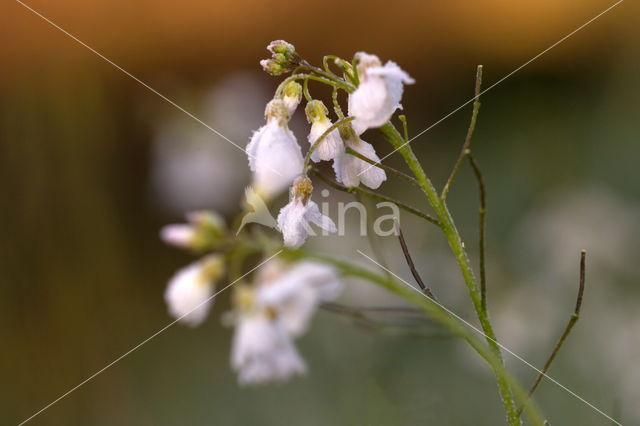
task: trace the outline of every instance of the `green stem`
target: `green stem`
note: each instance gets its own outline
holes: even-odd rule
[[[282,81],[276,90],[276,96],[281,96],[284,88],[287,83],[291,81],[309,79],[323,83],[329,85],[333,87],[337,87],[347,91],[351,91],[352,89],[348,84],[341,82],[332,80],[318,75],[302,73],[303,74],[294,74],[288,77]]]
[[[332,99],[334,107],[334,110],[337,116],[340,120],[344,118],[345,117],[344,115],[341,107],[338,100],[338,88],[334,86],[332,93]]]
[[[478,184],[479,190],[480,205],[479,212],[479,259],[480,287],[482,306],[485,311],[487,311],[486,282],[485,238],[486,230],[486,216],[487,212],[486,201],[486,188],[481,171],[475,159],[469,150],[466,155],[472,168]]]
[[[442,191],[441,198],[445,200],[449,191],[450,187],[455,179],[466,154],[469,149],[475,128],[480,107],[479,97],[481,93],[482,71],[483,67],[480,64],[477,68],[475,88],[475,100],[473,104],[473,109],[471,121],[464,141],[463,146],[452,171]]]
[[[308,86],[309,79],[305,79],[303,85],[303,93],[305,98],[307,102],[311,102],[312,100],[312,98],[309,91]]]
[[[395,204],[400,208],[410,213],[422,218],[439,227],[441,226],[438,220],[423,212],[415,208],[394,199],[372,191],[370,191],[360,187],[354,187],[348,188],[333,181],[327,177],[318,170],[314,168],[313,170],[315,174],[329,186],[340,191],[350,193],[359,193],[378,200]]]
[[[333,131],[342,125],[351,121],[355,119],[355,117],[348,117],[338,121],[331,126],[324,132],[322,134],[313,144],[308,151],[304,159],[304,164],[303,171],[306,173],[311,157],[311,156],[314,151],[325,138]]]
[[[522,402],[526,414],[534,425],[543,425],[542,420],[534,404],[527,400],[527,393],[506,370],[500,358],[474,335],[465,324],[451,315],[436,302],[422,294],[419,290],[397,282],[393,277],[382,276],[370,271],[325,255],[307,253],[299,251],[288,251],[283,254],[292,258],[311,258],[332,265],[344,275],[361,278],[369,281],[380,286],[412,303],[421,309],[429,316],[449,329],[453,333],[463,338],[491,367],[497,377],[499,383],[503,383],[512,388],[517,398]],[[520,420],[513,421],[509,419],[509,424],[520,425]]]
[[[483,309],[480,293],[466,252],[458,231],[444,201],[440,198],[436,189],[425,173],[410,146],[404,142],[403,138],[397,130],[391,123],[387,122],[380,129],[392,145],[400,153],[418,181],[422,190],[433,209],[459,266],[486,339],[492,351],[502,364],[502,355],[487,312]],[[506,414],[510,425],[520,425],[519,419],[509,384],[494,368],[500,394],[502,398]]]

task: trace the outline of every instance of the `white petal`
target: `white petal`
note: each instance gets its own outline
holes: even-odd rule
[[[305,332],[312,317],[319,303],[335,299],[342,290],[342,284],[335,270],[331,266],[309,261],[304,261],[298,263],[275,280],[260,283],[256,295],[259,304],[269,307],[275,311],[282,324],[292,336],[298,336]]]
[[[199,325],[206,317],[210,309],[213,302],[211,298],[213,291],[213,284],[205,280],[202,273],[202,266],[200,262],[196,262],[178,271],[171,279],[166,289],[164,297],[169,309],[169,313],[175,318],[189,325],[194,326]]]
[[[376,166],[359,159],[358,159],[360,171],[358,172],[360,181],[366,186],[373,189],[377,189],[386,179],[386,175],[385,171]],[[364,141],[360,140],[358,144],[353,149],[364,156],[374,161],[379,162],[380,160],[372,145]]]
[[[357,117],[351,124],[358,135],[369,128],[380,127],[390,119],[396,109],[401,108],[400,102],[402,97],[404,84],[411,84],[415,81],[394,62],[390,61],[384,66],[373,66],[365,69],[359,86],[349,97],[349,115]]]
[[[161,238],[165,243],[183,248],[188,248],[191,244],[195,236],[196,232],[191,225],[183,224],[173,224],[162,227],[160,234]]]
[[[333,166],[337,181],[348,187],[356,187],[360,184],[360,179],[358,175],[360,168],[358,163],[359,159],[345,152],[343,152],[335,158]]]
[[[334,159],[344,149],[342,140],[337,129],[335,129],[328,134],[314,150],[311,156],[311,159],[316,162],[323,160],[327,161]],[[308,138],[311,147],[325,131],[331,127],[332,123],[327,119],[323,120],[317,120],[312,124]]]
[[[238,371],[240,384],[254,384],[272,381],[284,381],[297,374],[302,374],[306,372],[306,367],[304,363],[283,327],[275,320],[262,313],[241,315],[235,332],[232,347],[231,362],[232,368]]]
[[[248,147],[248,152],[255,156],[253,160],[254,166],[252,170],[254,171],[253,184],[258,193],[268,198],[272,198],[288,188],[292,181],[302,173],[303,161],[301,150],[293,133],[286,127],[279,125],[278,120],[272,119],[264,128],[257,132]]]
[[[297,248],[301,246],[308,236],[306,218],[305,219],[306,210],[300,201],[294,200],[282,208],[278,216],[278,225],[283,235],[285,245],[292,248]]]
[[[306,207],[306,212],[305,217],[307,221],[315,224],[325,230],[333,233],[338,232],[334,222],[329,217],[322,214],[319,209],[316,203],[310,200],[309,200]]]

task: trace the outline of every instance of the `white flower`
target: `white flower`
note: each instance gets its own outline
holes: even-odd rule
[[[161,239],[166,243],[177,247],[186,248],[190,248],[196,236],[196,231],[190,224],[172,224],[163,227],[160,233]]]
[[[320,100],[313,100],[308,102],[305,110],[309,123],[311,123],[311,128],[308,137],[309,142],[312,148],[315,143],[333,124],[327,117],[328,111],[325,105]],[[314,150],[311,155],[311,159],[316,162],[323,160],[332,160],[344,150],[343,142],[339,133],[338,129],[335,129],[326,136]]]
[[[239,314],[232,344],[231,362],[232,368],[238,372],[238,379],[241,384],[253,384],[271,381],[284,381],[297,374],[303,374],[307,371],[305,364],[284,328],[279,323],[277,319],[269,317],[268,313],[263,312]]]
[[[353,155],[344,152],[335,158],[333,166],[336,176],[336,180],[347,187],[357,187],[361,182],[366,186],[373,189],[378,188],[386,179],[386,175],[385,171]],[[355,151],[372,161],[379,162],[380,160],[372,145],[364,141],[348,126],[343,126],[341,132],[345,145]]]
[[[199,251],[214,246],[217,240],[222,236],[225,231],[225,224],[223,218],[213,211],[200,210],[186,213],[187,224],[172,224],[165,226],[161,229],[160,236],[165,243],[181,248]]]
[[[313,188],[309,179],[305,177],[302,177],[293,182],[291,193],[290,202],[280,210],[277,221],[279,228],[283,235],[285,245],[292,248],[300,247],[305,241],[308,235],[314,235],[313,231],[310,226],[309,222],[313,223],[326,231],[333,232],[337,231],[335,224],[330,218],[321,213],[316,203],[310,200],[310,198]]]
[[[336,271],[330,266],[310,261],[302,261],[291,267],[282,265],[276,266],[281,271],[269,271],[266,275],[260,274],[256,296],[258,303],[267,306],[274,311],[289,334],[297,337],[305,332],[314,313],[320,303],[335,299],[343,289],[343,285]]]
[[[267,106],[265,114],[268,122],[254,133],[246,149],[249,159],[249,165],[253,173],[253,185],[257,193],[268,199],[272,198],[277,195],[290,185],[294,178],[302,174],[303,160],[301,150],[294,135],[288,128],[289,113],[283,101],[279,99],[273,99]]]
[[[238,372],[238,379],[241,384],[254,384],[271,381],[284,381],[297,374],[304,374],[307,370],[304,362],[298,353],[289,335],[274,311],[258,303],[252,290],[242,287],[237,289],[234,299],[237,311],[235,318],[236,326],[232,344],[231,359],[231,367]]]
[[[282,99],[287,109],[290,118],[293,115],[301,101],[302,97],[302,86],[298,83],[294,81],[291,81],[284,86]]]
[[[377,56],[360,52],[355,55],[359,62],[357,68],[360,83],[357,89],[349,95],[348,104],[349,116],[356,116],[352,124],[357,134],[361,134],[368,128],[380,127],[387,122],[398,108],[402,108],[400,103],[403,91],[403,84],[414,84],[414,80],[394,62],[389,61],[383,66]]]
[[[180,270],[171,278],[164,295],[170,313],[174,318],[192,326],[197,326],[205,319],[213,302],[212,297],[215,282],[223,274],[223,262],[220,255],[211,255]]]

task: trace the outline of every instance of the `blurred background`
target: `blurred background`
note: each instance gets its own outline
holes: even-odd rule
[[[237,213],[248,176],[246,155],[17,3],[9,0],[0,5],[0,239],[0,424],[17,424],[171,321],[162,298],[166,280],[191,257],[160,243],[157,232],[162,225],[182,220],[183,211],[212,207],[230,218]],[[579,249],[588,249],[587,284],[582,316],[549,374],[625,425],[640,424],[640,273],[636,263],[640,249],[640,182],[637,173],[640,152],[638,3],[628,0],[484,95],[473,148],[486,177],[489,194],[488,239],[489,302],[498,335],[504,344],[534,364],[541,367],[572,312],[577,289]],[[280,80],[262,73],[257,61],[268,56],[265,47],[272,39],[287,39],[313,64],[329,53],[349,58],[360,49],[397,62],[417,80],[407,88],[403,103],[413,136],[472,97],[476,64],[484,64],[486,88],[614,3],[601,0],[472,0],[382,2],[136,1],[30,0],[27,4],[243,147],[262,122],[263,109]],[[365,330],[333,312],[319,312],[311,331],[298,342],[311,374],[283,385],[241,389],[228,365],[231,330],[221,326],[219,314],[229,308],[224,294],[205,325],[196,329],[174,326],[33,420],[33,425],[491,425],[504,424],[500,403],[491,373],[461,341],[444,337],[427,338]],[[442,302],[467,319],[474,318],[466,290],[442,236],[419,220],[403,215],[403,226],[420,271]],[[435,184],[443,185],[464,138],[470,114],[470,105],[412,142]],[[549,381],[542,382],[536,397],[552,425],[607,425],[611,422]],[[450,195],[450,207],[473,257],[477,260],[477,192],[471,173],[465,168]],[[355,248],[371,253],[368,240],[358,236],[357,227],[347,239],[318,238],[311,242],[317,249],[353,259]],[[342,302],[356,304],[399,303],[369,286],[350,282]],[[380,240],[382,255],[391,268],[412,282],[394,238]],[[423,209],[428,207],[418,193],[392,178],[381,190]],[[508,365],[528,388],[536,372],[506,355]],[[300,142],[306,142],[306,123],[300,109],[291,124]],[[364,135],[383,155],[391,150],[374,131]],[[402,169],[398,154],[386,160]],[[332,200],[350,200],[332,192]]]

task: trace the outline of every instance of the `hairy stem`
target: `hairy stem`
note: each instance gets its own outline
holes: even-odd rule
[[[340,271],[343,275],[361,278],[369,281],[382,287],[419,307],[429,316],[446,327],[454,334],[461,337],[489,364],[500,383],[504,383],[513,389],[515,395],[522,402],[525,412],[533,425],[542,425],[543,422],[533,402],[527,402],[527,393],[508,372],[505,368],[500,358],[489,348],[484,344],[460,321],[452,316],[435,301],[426,297],[419,290],[397,282],[393,277],[383,276],[343,261],[338,260],[328,256],[308,253],[298,250],[285,252],[284,255],[296,258],[312,258],[319,261],[330,264]],[[521,424],[518,418],[515,422],[509,421],[510,424]]]
[[[470,262],[459,233],[445,203],[440,197],[432,182],[426,175],[420,163],[409,145],[405,143],[401,135],[391,123],[387,122],[380,129],[392,145],[400,153],[418,181],[420,186],[437,217],[460,269],[488,344],[498,360],[502,363],[502,355],[487,312],[483,309],[480,292],[477,285]],[[509,424],[513,426],[521,424],[517,412],[509,383],[494,370]]]

